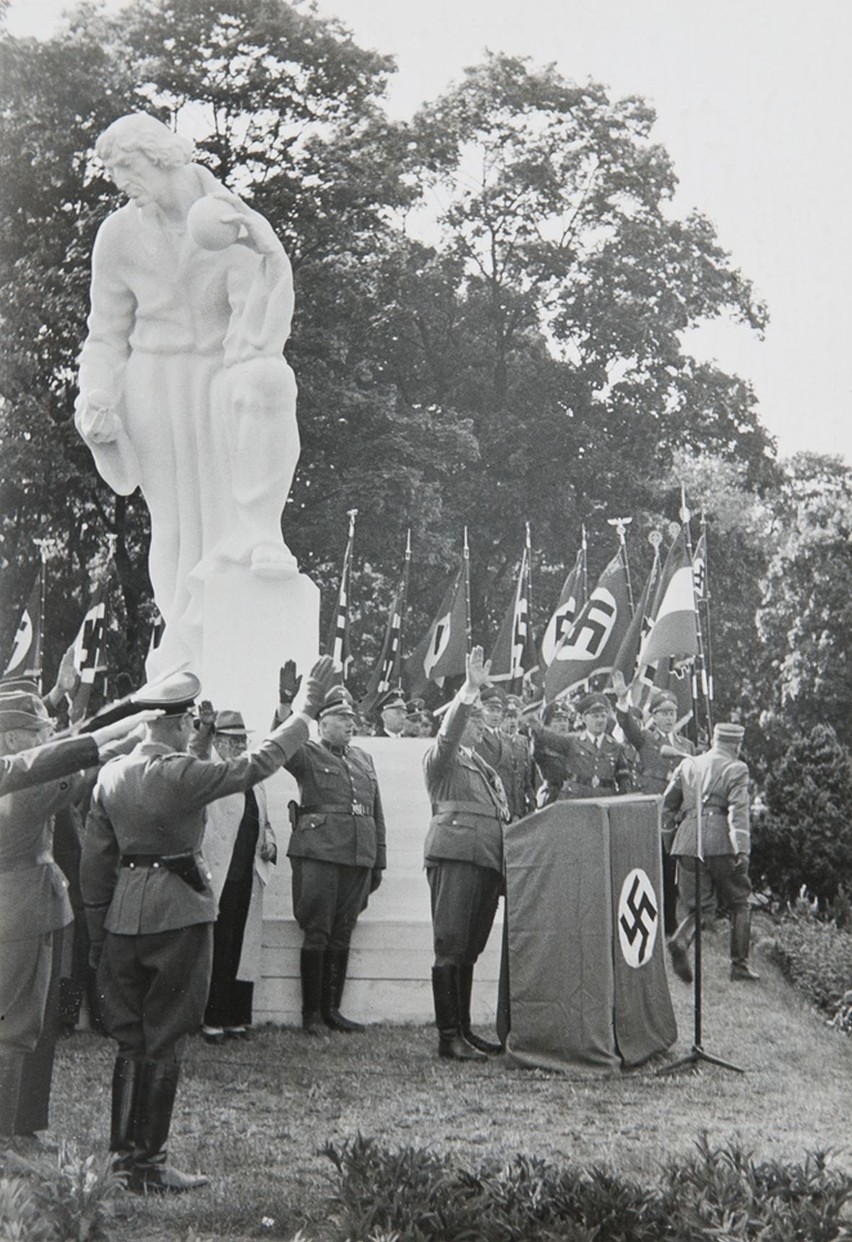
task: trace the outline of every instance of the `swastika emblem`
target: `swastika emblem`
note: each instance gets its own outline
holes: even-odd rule
[[[659,924],[659,905],[655,891],[650,879],[644,870],[637,868],[629,872],[623,883],[619,900],[617,918],[619,941],[623,957],[631,968],[639,968],[649,961],[653,952]]]

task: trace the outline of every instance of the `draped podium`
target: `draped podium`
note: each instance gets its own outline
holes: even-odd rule
[[[506,904],[505,964],[507,968],[508,1026],[507,1053],[517,1064],[533,1067],[595,1071],[617,1070],[636,1066],[672,1045],[678,1035],[666,975],[662,921],[662,875],[660,849],[660,798],[636,796],[558,802],[505,828]]]

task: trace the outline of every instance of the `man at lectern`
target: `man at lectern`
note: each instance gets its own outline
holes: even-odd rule
[[[425,845],[425,863],[430,887],[434,946],[433,993],[440,1057],[469,1061],[485,1061],[487,1053],[500,1053],[502,1045],[476,1037],[471,1028],[470,1011],[474,965],[488,941],[503,882],[503,825],[509,821],[509,807],[500,777],[476,751],[486,725],[478,698],[491,670],[481,647],[474,647],[466,661],[466,678],[444,718],[435,742],[424,755],[425,780],[432,807],[432,817]]]

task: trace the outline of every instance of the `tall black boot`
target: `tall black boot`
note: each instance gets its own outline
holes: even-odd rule
[[[323,1019],[326,1025],[334,1030],[346,1033],[364,1032],[365,1026],[345,1017],[340,1013],[339,1008],[346,979],[349,953],[348,949],[327,949],[325,955],[325,959],[321,1006]]]
[[[179,1074],[179,1065],[174,1062],[146,1061],[141,1066],[137,1103],[133,1162],[127,1188],[137,1193],[154,1192],[180,1193],[204,1186],[210,1181],[207,1177],[184,1174],[166,1163],[166,1147]]]
[[[472,1032],[470,1013],[474,967],[473,963],[460,963],[457,969],[459,1004],[459,1016],[461,1032],[468,1044],[483,1053],[495,1056],[503,1051],[501,1044],[481,1038]]]
[[[302,998],[302,1026],[306,1033],[316,1035],[325,1033],[325,1026],[322,1013],[322,1001],[326,954],[325,950],[306,949],[302,948],[300,956],[300,967]]]
[[[487,1061],[487,1055],[471,1046],[466,1040],[461,1031],[459,1011],[457,966],[451,964],[432,967],[432,984],[436,1023],[439,1034],[438,1053],[440,1057],[465,1061]]]
[[[132,1165],[135,1142],[136,1115],[141,1077],[142,1064],[138,1059],[120,1056],[115,1061],[112,1083],[110,1149],[116,1155],[112,1165],[117,1172],[128,1171]]]
[[[14,1137],[24,1059],[25,1054],[14,1049],[0,1048],[0,1151],[8,1149]]]
[[[750,945],[750,913],[748,909],[734,911],[731,916],[730,955],[731,959],[731,980],[736,981],[754,982],[759,980],[759,975],[751,969],[748,961]]]

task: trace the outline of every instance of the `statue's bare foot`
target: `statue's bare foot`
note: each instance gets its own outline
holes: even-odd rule
[[[255,576],[269,578],[286,578],[298,575],[298,566],[296,560],[285,546],[270,544],[261,544],[254,548],[251,557],[251,571]]]

